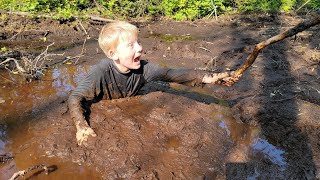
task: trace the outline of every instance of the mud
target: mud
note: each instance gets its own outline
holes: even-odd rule
[[[81,179],[158,179],[316,179],[320,176],[319,120],[320,86],[319,82],[320,70],[320,27],[316,26],[295,36],[266,48],[259,56],[253,65],[233,87],[207,85],[202,88],[192,88],[180,85],[155,82],[143,88],[137,97],[108,101],[102,101],[93,105],[90,120],[98,136],[90,139],[88,147],[77,147],[75,140],[75,128],[68,118],[66,103],[68,95],[92,65],[97,63],[103,56],[96,43],[97,35],[103,23],[95,22],[82,22],[87,34],[77,21],[62,23],[50,20],[21,17],[7,17],[1,24],[0,45],[18,50],[24,53],[37,53],[54,41],[55,43],[51,50],[57,53],[65,52],[65,56],[52,61],[61,62],[68,56],[74,56],[84,51],[84,56],[74,65],[57,63],[47,72],[43,80],[26,84],[16,75],[1,71],[0,107],[0,154],[10,153],[16,158],[4,164],[0,164],[1,179],[7,179],[16,171],[38,164],[56,165],[57,169],[48,175],[40,174],[33,178],[44,179],[55,179],[65,177]],[[221,16],[218,21],[175,22],[169,21],[143,22],[133,22],[140,28],[141,41],[146,59],[167,67],[208,68],[215,72],[238,68],[250,52],[253,45],[297,24],[308,16],[272,14]],[[90,37],[83,49],[84,38]],[[20,33],[20,27],[25,27]]]

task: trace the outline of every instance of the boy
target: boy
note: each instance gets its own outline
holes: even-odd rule
[[[127,97],[136,95],[140,88],[146,83],[159,80],[178,83],[193,86],[204,83],[215,83],[220,79],[221,79],[231,75],[228,73],[206,74],[208,72],[188,69],[177,69],[161,68],[156,65],[143,60],[141,60],[142,48],[138,41],[138,28],[130,23],[120,21],[109,24],[103,27],[100,33],[98,41],[100,47],[106,55],[108,59],[101,60],[101,61],[98,65],[94,66],[90,72],[72,93],[69,98],[68,102],[71,118],[74,122],[77,130],[76,137],[78,145],[81,145],[87,142],[88,136],[96,137],[95,133],[85,119],[82,104],[84,104],[96,102],[102,99],[113,99]]]

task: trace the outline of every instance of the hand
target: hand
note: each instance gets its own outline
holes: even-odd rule
[[[205,83],[210,83],[219,84],[219,80],[220,82],[221,80],[226,78],[232,76],[234,72],[225,72],[221,73],[217,73],[209,74],[204,76],[202,82]]]
[[[89,127],[81,127],[83,128],[78,128],[76,133],[76,137],[78,145],[82,146],[80,145],[84,144],[85,145],[87,143],[89,136],[95,137],[97,136],[93,129]]]

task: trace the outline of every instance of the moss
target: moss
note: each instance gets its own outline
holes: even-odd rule
[[[170,43],[176,41],[181,41],[192,40],[194,39],[190,36],[189,35],[175,36],[168,34],[152,34],[151,37],[154,37],[159,38],[164,41]]]

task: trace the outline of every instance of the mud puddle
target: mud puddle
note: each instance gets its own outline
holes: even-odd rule
[[[283,156],[285,152],[275,147],[261,136],[261,131],[258,127],[236,122],[225,101],[214,97],[211,91],[205,88],[192,88],[175,84],[154,83],[141,90],[141,96],[97,103],[92,108],[92,115],[93,127],[99,135],[93,142],[97,148],[89,147],[85,148],[77,146],[74,137],[75,132],[73,125],[69,122],[65,102],[69,93],[90,68],[89,66],[81,66],[65,65],[48,71],[45,79],[27,84],[23,84],[22,80],[5,72],[1,72],[1,76],[6,78],[1,83],[1,98],[0,111],[1,117],[0,128],[0,153],[11,153],[15,158],[10,162],[0,165],[1,179],[8,179],[15,172],[37,164],[43,164],[58,168],[47,176],[43,174],[36,175],[35,179],[59,179],[63,178],[72,179],[111,179],[118,178],[137,179],[145,177],[175,178],[212,178],[223,179],[230,169],[228,164],[246,163],[247,161],[266,159],[283,171],[286,166],[286,162]],[[250,171],[247,176],[257,171]],[[110,131],[111,125],[114,129]]]
[[[14,156],[14,160],[0,164],[0,179],[8,179],[17,171],[26,169],[34,165],[43,164],[55,169],[47,176],[43,173],[37,175],[36,170],[26,175],[27,178],[38,179],[99,179],[101,176],[95,171],[94,167],[85,166],[81,166],[66,159],[60,159],[53,157],[44,156],[43,152],[39,151],[37,140],[38,139],[48,136],[48,131],[51,127],[44,128],[40,131],[33,131],[31,127],[37,126],[37,116],[47,111],[54,111],[54,103],[60,103],[66,99],[68,94],[74,87],[76,83],[84,74],[89,67],[84,66],[69,66],[56,68],[47,72],[48,75],[41,81],[36,81],[26,84],[22,78],[16,75],[11,75],[4,71],[1,72],[2,79],[0,87],[1,100],[0,109],[0,154],[10,154]]]

